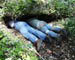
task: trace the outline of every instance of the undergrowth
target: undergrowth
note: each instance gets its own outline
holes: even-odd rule
[[[38,60],[38,58],[36,56],[34,51],[31,51],[27,48],[29,47],[33,46],[31,44],[25,45],[22,41],[17,38],[14,38],[11,34],[7,32],[2,32],[4,31],[0,30],[0,60]]]
[[[68,34],[67,35],[67,36],[70,41],[71,43],[72,41],[72,45],[75,45],[75,17],[70,17],[72,18],[67,18],[66,17],[64,26]]]
[[[4,3],[4,12],[8,12],[9,16],[10,14],[11,16],[16,18],[25,14],[25,15],[32,14],[37,14],[35,15],[41,14],[45,14],[49,15],[53,14],[51,15],[62,16],[60,17],[65,16],[73,16],[75,9],[74,5],[75,7],[75,1],[73,0],[51,0],[53,1],[49,0],[44,1],[46,0],[17,0],[19,1],[15,0],[10,0],[12,1],[6,0]]]

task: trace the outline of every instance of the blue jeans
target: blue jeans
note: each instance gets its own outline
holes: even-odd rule
[[[57,31],[55,32],[60,31],[60,28],[56,27],[52,28],[52,26],[50,26],[44,21],[43,21],[36,19],[32,19],[28,20],[28,23],[34,27],[38,29],[52,37],[57,38],[58,36],[58,34],[53,31]]]
[[[16,22],[15,25],[15,29],[17,29],[22,35],[33,43],[37,42],[35,41],[39,39],[37,38],[40,38],[40,40],[45,40],[46,36],[45,34],[40,31],[35,29],[30,26],[25,22],[24,22],[18,21],[20,22]]]
[[[57,32],[60,32],[62,29],[58,27],[51,28],[53,27],[47,24],[45,26],[50,30]]]
[[[47,24],[43,26],[41,30],[42,31],[50,36],[54,38],[57,38],[58,36],[58,34],[52,31],[52,27]],[[55,30],[56,32],[56,29],[54,29]],[[57,30],[57,31],[58,31],[59,30]]]

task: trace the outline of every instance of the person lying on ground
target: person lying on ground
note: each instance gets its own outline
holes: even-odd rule
[[[60,36],[61,35],[55,32],[60,32],[61,30],[61,28],[55,27],[53,28],[50,26],[44,21],[43,21],[36,19],[30,19],[26,21],[32,26],[38,29],[47,34],[51,37],[55,38],[59,38]]]
[[[10,26],[12,28],[14,28],[20,32],[24,37],[30,41],[35,45],[37,50],[39,50],[41,46],[42,41],[46,39],[47,39],[46,33],[45,35],[43,32],[42,32],[38,30],[33,28],[26,23],[27,22],[19,21],[10,21],[7,23],[9,27]]]
[[[42,20],[38,20],[38,19],[34,18],[27,20],[27,23],[30,24],[33,27],[37,28],[39,30],[45,33],[46,34],[50,37],[54,38],[55,39],[57,40],[57,45],[60,45],[61,46],[61,43],[62,43],[62,38],[64,38],[67,39],[67,33],[66,30],[64,28],[61,28],[56,26],[55,27],[53,27],[51,25],[48,25],[49,24]],[[51,41],[51,45],[54,42],[51,38],[49,41]],[[63,32],[63,34],[61,34],[60,32]],[[59,33],[60,33],[60,34]]]

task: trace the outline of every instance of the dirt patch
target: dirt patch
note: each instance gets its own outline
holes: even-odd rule
[[[64,37],[62,37],[62,38],[59,43],[56,39],[52,39],[53,41],[52,45],[51,43],[50,45],[49,41],[47,41],[43,42],[42,46],[39,52],[40,55],[46,60],[75,60],[75,49],[73,50],[73,48],[74,47],[75,48],[75,46],[71,46],[73,45],[72,44],[71,41],[68,41],[70,40]],[[60,26],[59,25],[62,27],[63,27],[60,23],[56,22],[52,22],[52,24]],[[52,51],[52,53],[49,52]],[[50,22],[49,24],[51,24]]]

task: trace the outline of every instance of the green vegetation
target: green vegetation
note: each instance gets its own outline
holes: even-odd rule
[[[69,41],[70,39],[75,46],[75,17],[71,18],[66,18],[66,21],[64,25],[66,30],[66,32],[67,30]]]
[[[13,36],[9,33],[4,32],[0,30],[0,60],[9,60],[7,59],[12,60],[22,60],[20,59],[25,60],[38,60],[36,56],[35,57],[35,52],[33,51],[27,50],[29,46],[30,47],[33,45],[29,44],[27,46],[25,45],[24,44],[22,41],[17,38],[14,39],[14,37],[11,37]]]
[[[75,6],[74,8],[75,4],[75,0],[65,0],[67,1],[63,0],[45,0],[47,1],[43,0],[17,0],[19,1],[15,0],[10,0],[12,1],[7,0],[4,4],[5,8],[4,10],[5,12],[9,12],[9,13],[13,18],[15,15],[16,18],[25,14],[25,15],[28,14],[37,14],[35,15],[40,14],[47,14],[48,15],[53,14],[57,16],[72,16],[75,10]]]
[[[67,1],[63,0],[59,0],[61,1],[57,0],[54,2],[54,6],[57,13],[58,14],[62,16],[62,15],[65,16],[71,16],[72,13],[73,15],[73,10],[75,10],[74,5],[75,7],[74,3],[75,5],[75,1],[73,0],[65,0]]]
[[[43,15],[47,15],[49,17],[50,15],[55,16],[57,16],[53,18],[59,17],[63,18],[58,20],[60,20],[58,24],[57,22],[58,25],[60,23],[62,26],[64,22],[64,27],[66,30],[68,34],[68,42],[70,42],[74,47],[75,45],[75,16],[74,18],[75,12],[75,0],[1,0],[0,2],[0,6],[4,7],[2,8],[0,8],[0,16],[0,20],[2,20],[1,18],[2,18],[4,14],[5,14],[12,17],[12,19],[15,19],[24,15],[26,16],[27,15],[40,15],[38,16]],[[21,40],[20,40],[17,38],[14,39],[14,38],[11,33],[5,32],[4,31],[0,29],[0,60],[39,60],[36,56],[34,51],[30,51],[29,48],[33,47],[32,46],[31,44],[26,44],[28,45],[24,44],[25,43]],[[64,18],[65,16],[66,18],[66,19]],[[61,21],[62,19],[62,23]],[[69,46],[71,46],[70,44]]]
[[[0,21],[4,15],[3,10],[4,9],[0,9]]]

